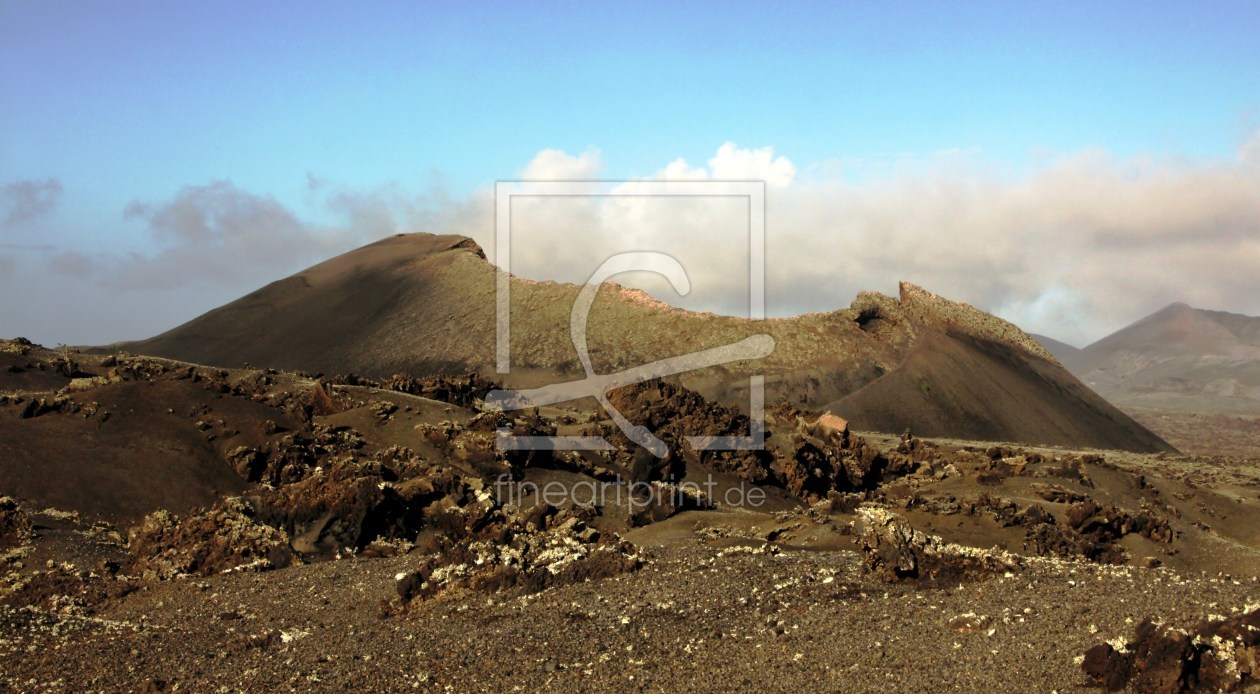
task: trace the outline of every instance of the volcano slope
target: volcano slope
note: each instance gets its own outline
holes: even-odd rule
[[[1096,684],[1150,691],[1242,688],[1256,683],[1260,586],[1260,461],[1036,447],[857,433],[836,418],[780,401],[768,407],[765,450],[715,453],[690,450],[684,437],[741,431],[748,418],[674,382],[649,382],[613,391],[611,401],[632,420],[652,426],[670,448],[665,459],[646,456],[605,420],[557,407],[508,415],[483,409],[491,383],[473,376],[315,377],[263,369],[222,369],[122,353],[101,355],[46,350],[24,341],[0,342],[0,500],[0,690],[256,690],[261,688],[501,691],[506,688],[739,689],[828,685],[832,689],[1073,689]],[[520,435],[598,433],[614,445],[607,451],[502,451],[494,445],[496,428]]]
[[[1224,312],[1203,310],[1177,302],[1089,345],[1069,358],[1067,366],[1112,400],[1125,406],[1156,407],[1186,411],[1260,414],[1260,318]]]
[[[1245,455],[1260,448],[1260,318],[1226,312],[1197,309],[1180,303],[1172,304],[1080,350],[1061,349],[1060,361],[1088,386],[1180,450],[1189,453]],[[1055,350],[1054,342],[1042,342]]]
[[[906,428],[928,435],[1153,452],[1172,448],[1082,385],[1030,336],[996,317],[903,282],[898,299],[866,291],[847,309],[792,318],[757,321],[677,310],[641,292],[609,283],[601,286],[589,318],[587,334],[594,371],[606,374],[677,355],[731,344],[758,333],[770,334],[776,345],[770,357],[684,374],[681,382],[706,396],[732,406],[748,402],[748,376],[765,374],[768,400],[783,399],[805,407],[830,407],[862,427],[896,433]],[[356,373],[383,379],[395,373],[492,373],[495,364],[495,270],[475,243],[464,237],[411,234],[387,238],[283,279],[152,339],[120,346],[132,352],[229,367],[248,364],[325,374]],[[569,334],[570,314],[579,286],[511,279],[512,373],[503,377],[509,387],[525,387],[585,376]]]

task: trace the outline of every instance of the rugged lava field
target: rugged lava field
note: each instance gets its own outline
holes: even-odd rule
[[[685,435],[746,432],[747,418],[675,383],[651,382],[613,392],[612,401],[630,420],[651,425],[671,447],[665,460],[644,454],[597,414],[556,409],[509,414],[482,411],[490,382],[480,377],[368,377],[214,368],[123,353],[91,355],[10,341],[0,343],[0,524],[0,684],[12,690],[194,690],[236,688],[586,689],[612,684],[652,690],[685,686],[732,691],[756,687],[1023,689],[1030,680],[1059,691],[1100,685],[1158,691],[1243,687],[1260,677],[1260,460],[1051,448],[853,432],[841,420],[782,402],[769,408],[765,451],[699,454],[682,441]],[[520,434],[601,433],[616,446],[601,452],[502,452],[493,443],[497,428]]]

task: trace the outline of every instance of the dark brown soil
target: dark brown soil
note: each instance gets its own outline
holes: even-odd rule
[[[922,336],[898,368],[859,390],[827,405],[827,409],[843,414],[859,429],[898,432],[908,427],[921,435],[992,441],[1013,440],[1034,444],[1123,449],[1150,452],[1172,449],[1158,437],[1134,425],[1130,417],[1094,393],[1061,368],[1015,347],[975,337],[954,329]]]

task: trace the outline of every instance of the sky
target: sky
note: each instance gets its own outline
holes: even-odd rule
[[[994,312],[1028,329],[1081,346],[1173,301],[1260,316],[1260,5],[1253,3],[660,3],[199,3],[0,0],[0,333],[50,344],[98,344],[150,336],[320,260],[395,232],[465,233],[490,247],[496,179],[757,179],[767,181],[767,310],[774,316],[845,307],[861,289],[894,293],[899,279]],[[626,218],[539,216],[537,250],[513,259],[513,270],[540,279],[580,279],[582,264],[633,239],[646,247],[725,248],[738,242],[717,229],[726,212],[715,207],[691,232],[677,230],[677,211],[661,208],[637,219],[656,226],[629,231]],[[695,309],[737,312],[740,290],[724,262],[694,261],[692,295],[659,297]]]

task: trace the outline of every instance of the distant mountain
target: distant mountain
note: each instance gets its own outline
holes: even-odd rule
[[[1195,309],[1183,303],[1175,303],[1060,360],[1076,375],[1101,394],[1118,404],[1161,407],[1191,411],[1236,412],[1260,412],[1260,318],[1218,311]]]
[[[865,291],[846,309],[791,318],[759,321],[689,312],[666,305],[643,292],[608,283],[599,288],[586,328],[590,356],[596,373],[607,374],[678,355],[728,345],[763,332],[776,343],[769,357],[682,374],[683,384],[711,398],[747,409],[749,375],[765,375],[767,403],[782,399],[813,408],[831,408],[860,428],[898,433],[908,427],[919,435],[1148,451],[1169,450],[1170,446],[1078,382],[1041,346],[1015,326],[965,304],[949,301],[904,282],[897,298]],[[332,374],[351,372],[384,378],[399,372],[494,372],[496,336],[495,303],[496,271],[472,239],[411,233],[385,239],[276,282],[154,338],[124,346],[129,351],[222,366],[254,365]],[[511,279],[511,373],[503,378],[510,387],[527,387],[585,376],[570,336],[570,313],[580,286]]]
[[[1076,347],[1049,337],[1037,334],[1029,334],[1032,338],[1058,360],[1065,365],[1067,361],[1075,358],[1081,350]]]

